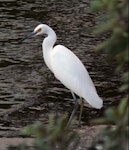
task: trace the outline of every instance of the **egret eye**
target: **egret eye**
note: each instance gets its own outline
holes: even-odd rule
[[[36,33],[39,33],[41,30],[41,28],[40,28],[36,30]]]

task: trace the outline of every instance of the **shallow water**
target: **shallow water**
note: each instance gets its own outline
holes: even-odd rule
[[[99,39],[92,34],[92,28],[95,24],[95,14],[89,13],[85,10],[89,7],[89,3],[85,1],[80,2],[77,0],[72,1],[64,0],[43,0],[31,0],[33,1],[25,0],[12,0],[8,1],[0,1],[0,120],[1,130],[3,126],[9,128],[13,126],[18,128],[39,120],[47,122],[48,114],[54,112],[57,116],[65,113],[66,112],[71,112],[74,104],[70,92],[54,78],[53,74],[49,70],[44,63],[42,56],[41,44],[44,37],[37,37],[29,39],[22,43],[18,43],[18,40],[28,33],[32,31],[37,24],[44,23],[50,25],[56,32],[58,37],[57,44],[60,43],[71,49],[83,62],[87,68],[91,77],[93,80],[99,94],[104,99],[104,108],[100,111],[91,108],[85,107],[82,118],[83,124],[88,124],[89,119],[102,116],[104,109],[110,106],[115,105],[121,96],[117,91],[117,89],[120,85],[120,81],[119,76],[116,76],[113,72],[115,65],[107,61],[106,54],[95,54],[93,50],[96,44],[100,42],[103,38]]]

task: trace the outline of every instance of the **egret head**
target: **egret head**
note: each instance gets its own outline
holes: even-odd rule
[[[45,27],[48,25],[42,24],[39,25],[35,28],[33,32],[30,33],[20,40],[20,42],[24,41],[24,40],[29,38],[35,35],[39,35],[44,34],[47,32],[47,28]]]
[[[45,34],[46,30],[45,32],[46,28],[44,27],[47,25],[41,24],[39,25],[35,28],[33,32],[36,34],[34,35],[38,35]]]

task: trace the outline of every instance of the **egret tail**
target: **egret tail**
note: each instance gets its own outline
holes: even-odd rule
[[[97,109],[101,109],[103,105],[103,100],[97,95],[99,94],[92,92],[94,93],[90,92],[92,93],[85,93],[84,97],[83,97],[85,101],[86,101],[93,107]]]

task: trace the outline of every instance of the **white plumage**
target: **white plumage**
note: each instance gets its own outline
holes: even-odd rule
[[[85,99],[92,107],[100,109],[102,106],[102,101],[100,97],[99,97],[97,93],[94,85],[87,71],[82,63],[75,54],[65,47],[61,45],[58,45],[54,47],[54,48],[51,52],[50,58],[51,60],[51,67],[54,74],[57,79],[64,85],[69,89],[75,93],[79,96]]]

